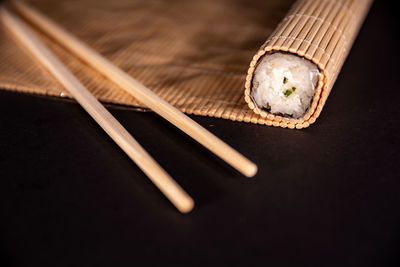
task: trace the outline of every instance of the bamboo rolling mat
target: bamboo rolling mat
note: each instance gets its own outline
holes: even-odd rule
[[[316,118],[319,116],[343,64],[350,50],[356,36],[373,0],[321,0],[317,1],[313,0],[304,0],[296,2],[280,24],[264,44],[255,56],[250,64],[246,81],[245,99],[251,109],[266,119],[265,124],[270,125],[300,129],[306,127],[315,122]],[[280,116],[276,116],[256,107],[250,96],[252,80],[255,68],[263,55],[273,52],[286,52],[299,55],[308,59],[317,65],[321,73],[311,106],[303,117],[298,119],[287,118]]]
[[[313,56],[328,48],[330,55],[335,54],[336,64],[331,63],[330,58],[322,60],[326,53],[322,53],[317,64],[324,71],[325,87],[317,89],[323,92],[317,105],[324,102],[339,71],[368,9],[366,4],[367,0],[341,1],[325,0],[311,1],[298,1],[292,7],[293,1],[197,0],[145,0],[138,1],[122,0],[115,1],[75,0],[68,1],[30,0],[29,4],[85,42],[174,106],[187,113],[261,124],[286,127],[285,122],[252,111],[245,102],[243,93],[248,66],[256,52],[267,36],[271,36],[254,58],[253,62],[270,49],[283,50],[287,45],[290,52],[295,47],[302,47],[296,50],[298,54],[316,49]],[[0,32],[0,88],[10,90],[62,97],[71,97],[64,89],[1,27]],[[103,102],[139,107],[143,107],[139,102],[75,57],[60,45],[38,32],[41,38],[96,97]],[[281,30],[295,24],[306,29],[328,28],[331,34],[342,40],[344,35],[346,39],[339,50],[331,48],[332,44],[328,42],[325,48],[321,45],[326,40],[317,34],[310,36],[309,31],[304,30],[294,36]],[[309,2],[322,4],[317,4],[319,12],[304,8]],[[353,21],[349,31],[341,35],[348,23],[343,21]],[[356,9],[356,2],[363,2],[365,8],[361,11]],[[326,4],[335,12],[322,11],[322,7]],[[309,126],[303,121],[295,125],[299,128]],[[286,39],[276,36],[288,36]],[[315,109],[320,112],[319,105]]]

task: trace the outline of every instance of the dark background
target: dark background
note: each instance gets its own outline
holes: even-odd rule
[[[0,242],[0,266],[112,266],[173,265],[196,266],[212,265],[273,266],[400,266],[400,132],[399,26],[395,18],[398,14],[382,1],[376,1],[345,64],[323,112],[315,124],[304,130],[292,130],[240,123],[210,118],[192,117],[198,122],[258,164],[259,172],[253,180],[245,178],[154,113],[141,113],[113,106],[108,108],[132,134],[195,199],[196,207],[190,214],[182,215],[171,205],[132,162],[75,102],[36,96],[0,91]]]

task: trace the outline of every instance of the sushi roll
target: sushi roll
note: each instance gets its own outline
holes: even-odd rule
[[[259,63],[255,70],[252,85],[251,97],[259,109],[263,109],[273,114],[296,119],[302,117],[310,107],[318,81],[319,70],[316,65],[305,59],[294,55],[281,53],[272,53],[274,54],[265,55]]]
[[[362,24],[373,0],[347,0],[339,1],[305,0],[303,1],[296,1],[285,17],[255,55],[250,63],[245,83],[245,91],[244,98],[250,109],[254,111],[250,121],[254,123],[298,129],[304,128],[315,122],[322,110]]]

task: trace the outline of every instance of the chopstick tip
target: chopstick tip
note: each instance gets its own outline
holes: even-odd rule
[[[243,172],[245,176],[248,176],[246,177],[250,178],[254,177],[257,173],[258,172],[258,168],[256,164],[252,163],[251,164],[250,163],[244,172]]]
[[[181,202],[177,208],[180,212],[186,214],[192,211],[194,207],[194,201],[193,199],[189,197],[190,198],[185,199],[185,201]]]

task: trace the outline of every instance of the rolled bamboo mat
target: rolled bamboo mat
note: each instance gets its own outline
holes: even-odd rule
[[[297,54],[316,48],[315,55],[328,48],[327,53],[322,53],[319,66],[330,87],[321,87],[321,99],[328,94],[345,57],[337,54],[347,54],[365,15],[369,1],[298,1],[293,5],[291,0],[254,1],[231,0],[135,0],[118,0],[114,1],[98,0],[72,0],[68,1],[32,0],[26,2],[79,38],[173,105],[186,113],[268,125],[285,126],[283,122],[269,116],[263,116],[252,111],[244,100],[243,91],[248,65],[258,48],[265,40],[266,36],[271,35],[258,54],[258,58],[262,56],[262,51],[267,52],[272,43],[275,50],[283,50],[286,44],[302,47]],[[12,39],[8,33],[1,26],[0,33],[0,88],[10,90],[61,97],[71,97],[64,89]],[[95,96],[104,102],[136,107],[144,107],[139,102],[85,64],[64,48],[44,34],[37,32],[41,38]],[[279,32],[287,26],[296,24],[300,27],[315,29],[324,29],[337,39],[346,39],[340,52],[319,34],[310,36],[300,30],[301,35],[292,36],[290,32]],[[299,128],[316,118],[314,113],[309,119],[294,124]],[[287,42],[280,44],[283,39],[284,34],[288,35]],[[312,44],[309,50],[304,50],[308,41]],[[357,9],[355,2],[359,2],[363,9]],[[288,42],[292,40],[298,41],[303,35],[303,42]],[[329,11],[322,10],[325,4],[329,7]],[[333,65],[331,58],[337,59]],[[307,12],[300,16],[300,11]],[[342,36],[339,31],[347,33]],[[327,57],[328,53],[335,57]],[[327,43],[325,48],[321,45]],[[354,29],[349,31],[343,29]]]
[[[245,90],[245,99],[251,109],[262,117],[266,119],[265,124],[270,125],[300,129],[306,127],[315,122],[316,118],[319,116],[343,64],[351,48],[356,36],[373,0],[303,0],[296,2],[282,21],[251,61],[246,79]],[[296,119],[288,118],[272,114],[264,110],[259,109],[250,97],[251,86],[255,68],[260,59],[266,54],[275,52],[282,52],[291,53],[307,59],[317,65],[321,73],[315,91],[311,106],[303,117]]]

